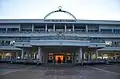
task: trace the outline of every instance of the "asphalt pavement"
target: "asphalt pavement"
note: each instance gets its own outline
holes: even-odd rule
[[[10,64],[0,64],[0,79],[120,79],[120,64],[106,65],[95,65],[79,66],[72,66],[66,67],[68,66],[59,67],[61,66],[55,67],[57,66],[42,66],[30,65]]]

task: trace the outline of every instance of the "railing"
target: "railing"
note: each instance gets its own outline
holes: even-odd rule
[[[22,39],[14,40],[17,42],[29,42],[31,40],[78,40],[85,41],[89,41],[93,43],[105,43],[105,41],[103,40],[91,40],[88,38],[83,38],[75,36],[40,36],[42,37],[38,37],[36,38],[32,37],[29,39],[25,39],[27,40]]]
[[[63,31],[59,32],[61,31],[7,31],[9,32],[1,31],[0,33],[75,33],[80,34],[78,33],[91,34],[120,34],[118,31],[118,33],[114,32],[87,32],[83,30],[81,31],[65,31],[67,32]]]

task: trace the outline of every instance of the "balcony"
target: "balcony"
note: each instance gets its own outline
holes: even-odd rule
[[[4,36],[9,37],[14,37],[12,36],[17,37],[28,37],[37,36],[35,37],[44,36],[55,36],[59,35],[64,36],[62,35],[67,36],[72,36],[76,37],[74,36],[81,37],[109,37],[107,38],[112,37],[110,38],[115,37],[120,37],[120,34],[113,33],[109,33],[95,32],[75,32],[77,31],[73,32],[74,31],[68,32],[59,32],[53,31],[49,32],[45,31],[35,32],[36,31],[32,32],[10,32],[12,33],[8,32],[10,33],[5,32],[4,34],[4,32],[0,33],[0,36],[2,36],[6,37]]]
[[[31,40],[30,43],[31,45],[36,46],[89,46],[89,41],[83,41],[69,40]]]

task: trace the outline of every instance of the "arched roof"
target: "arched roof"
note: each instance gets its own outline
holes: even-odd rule
[[[52,14],[59,12],[62,12],[68,14],[73,17],[74,20],[77,20],[77,18],[71,13],[67,11],[62,10],[62,7],[61,6],[57,7],[60,9],[58,10],[56,10],[49,13],[44,17],[44,19],[48,19],[46,18]]]

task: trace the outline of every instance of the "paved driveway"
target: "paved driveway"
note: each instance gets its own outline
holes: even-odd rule
[[[76,66],[72,67],[74,66],[64,67],[54,67],[44,66],[40,66],[28,65],[30,66],[24,65],[16,65],[0,64],[0,79],[120,79],[120,66],[119,64],[115,65],[102,65],[86,66]]]

